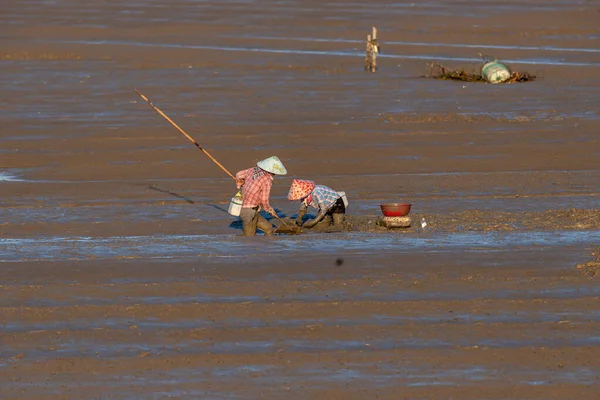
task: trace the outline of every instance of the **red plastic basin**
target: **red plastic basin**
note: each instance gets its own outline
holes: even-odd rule
[[[399,203],[389,203],[380,205],[382,211],[385,217],[398,217],[405,216],[409,214],[411,208],[411,204]]]

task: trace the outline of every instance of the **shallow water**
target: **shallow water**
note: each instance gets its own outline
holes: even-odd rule
[[[270,48],[221,46],[199,45],[191,45],[170,43],[156,43],[121,41],[89,41],[55,41],[55,43],[63,43],[93,45],[115,45],[145,47],[164,48],[209,50],[231,52],[267,53],[278,54],[308,55],[348,57],[354,57],[359,59],[364,56],[362,51],[355,50],[337,51],[315,50],[281,49]],[[587,67],[600,67],[600,61],[596,62],[586,62],[566,61],[562,59],[543,57],[535,58],[511,59],[503,59],[502,62],[519,65],[537,65]],[[482,59],[473,57],[460,57],[444,56],[432,54],[415,55],[401,54],[389,54],[381,55],[381,58],[434,61],[457,61],[475,63],[479,63]]]
[[[127,329],[134,324],[140,331],[153,331],[159,329],[193,329],[216,328],[239,329],[277,327],[293,328],[317,325],[350,327],[355,326],[376,326],[380,327],[419,324],[434,324],[444,323],[461,324],[544,323],[567,321],[572,324],[583,323],[590,321],[600,322],[600,313],[564,312],[555,313],[530,311],[515,313],[501,313],[489,315],[454,313],[432,314],[424,316],[395,316],[374,314],[363,318],[347,319],[336,319],[332,318],[283,320],[237,319],[233,318],[219,323],[209,319],[203,320],[199,319],[170,321],[163,321],[153,318],[118,319],[108,318],[103,320],[93,319],[81,319],[43,323],[8,323],[3,326],[3,330],[8,333],[18,333],[67,330],[74,331],[86,331],[102,329]],[[167,304],[147,299],[127,298],[133,304]],[[263,298],[253,298],[249,296],[239,298],[234,302],[268,302]],[[336,301],[355,300],[360,298],[334,294]],[[581,296],[598,296],[600,290],[586,290]],[[299,297],[284,300],[287,302],[312,300]],[[98,305],[101,303],[92,303],[78,300],[77,305]],[[562,298],[550,296],[532,296],[532,298],[541,299]],[[72,305],[67,302],[52,304],[52,307]],[[426,298],[414,296],[402,300],[422,300]],[[398,298],[385,298],[380,301],[398,301]],[[445,300],[440,296],[433,296],[426,299]],[[37,307],[36,303],[25,303],[26,307]],[[195,303],[207,302],[201,299],[190,299]],[[117,304],[127,304],[129,302],[116,299]],[[172,300],[171,304],[177,304],[180,299],[166,299]],[[492,294],[489,299],[499,298]],[[113,301],[102,304],[115,304]],[[224,301],[220,299],[216,302]]]
[[[102,294],[94,297],[75,295],[70,296],[64,295],[59,299],[37,299],[13,301],[3,301],[2,305],[6,307],[24,306],[29,307],[101,306],[106,305],[133,305],[138,304],[153,305],[212,304],[259,303],[291,303],[296,302],[311,303],[327,301],[364,301],[389,302],[434,300],[439,301],[489,299],[573,299],[600,296],[600,288],[573,286],[564,286],[547,289],[515,290],[472,290],[466,293],[440,291],[434,292],[425,292],[417,290],[394,291],[386,292],[367,291],[359,294],[342,290],[333,290],[288,294],[284,297],[275,297],[255,295],[217,295],[165,296],[141,296],[124,294],[122,289],[103,288]],[[530,322],[535,321],[544,322],[583,317],[593,321],[600,318],[599,313],[554,313],[522,312],[517,315],[497,314],[490,316],[481,316],[457,313],[452,315],[452,319],[467,322]],[[61,326],[74,330],[78,325],[81,329],[106,324],[118,324],[123,322],[107,320],[101,321],[70,321],[56,325],[52,323],[31,326],[27,324],[4,324],[6,330],[26,329],[18,327],[29,326],[27,329],[57,329]],[[167,322],[154,322],[141,320],[137,325],[157,328],[170,326],[191,328],[204,326],[207,321]],[[440,317],[429,316],[417,317],[393,317],[373,315],[378,324],[394,324],[409,321],[437,321]],[[235,327],[239,328],[257,326],[265,323],[258,320]],[[308,325],[308,321],[301,322],[286,320],[280,324],[293,326],[304,323]],[[352,325],[366,322],[362,320],[344,320],[343,325]],[[324,319],[315,322],[326,324],[328,320]],[[340,320],[336,320],[335,324],[340,324]],[[268,322],[272,325],[278,322]]]
[[[92,357],[96,355],[101,358],[137,356],[140,352],[151,352],[165,355],[176,354],[183,351],[190,355],[208,352],[212,354],[251,354],[274,353],[278,348],[285,347],[289,352],[300,353],[306,353],[331,350],[355,351],[364,349],[368,347],[370,351],[388,351],[402,349],[440,349],[461,346],[485,346],[489,348],[520,348],[530,346],[534,344],[544,346],[555,346],[559,345],[577,347],[595,346],[600,344],[600,336],[587,336],[564,338],[562,334],[550,334],[546,337],[541,339],[520,340],[508,339],[471,340],[467,338],[458,340],[408,338],[398,339],[371,340],[367,343],[356,340],[330,340],[310,341],[290,339],[285,340],[263,341],[228,342],[212,343],[208,340],[183,340],[174,345],[168,345],[139,342],[135,343],[104,345],[99,345],[87,340],[81,341],[72,340],[58,345],[51,350],[31,350],[24,353],[27,358],[34,357],[42,360],[52,357]],[[7,346],[0,350],[0,357],[9,358],[18,354]]]
[[[394,234],[342,233],[330,234],[324,238],[322,234],[307,234],[300,236],[278,236],[266,241],[261,241],[261,247],[256,247],[256,240],[233,235],[177,235],[90,237],[0,238],[0,262],[50,261],[64,259],[76,260],[128,258],[159,259],[173,259],[213,257],[259,257],[266,252],[273,254],[287,254],[291,251],[308,251],[323,254],[368,254],[374,252],[388,252],[399,253],[421,250],[432,252],[440,251],[477,252],[504,251],[511,247],[534,247],[539,248],[570,245],[590,245],[600,242],[600,231],[594,230],[535,232],[497,232],[481,233],[475,232],[442,234],[430,233],[426,230],[420,230],[415,234]]]
[[[571,48],[548,46],[521,46],[499,45],[476,44],[438,43],[417,42],[397,41],[386,41],[384,45],[400,45],[407,46],[430,47],[470,48],[499,49],[505,49],[529,51],[533,50],[540,51],[576,52],[591,53],[600,53],[600,49],[592,48]],[[275,37],[271,36],[246,35],[245,38],[251,38],[271,40],[296,41],[308,42],[345,43],[363,44],[363,41],[350,39],[330,38]],[[382,54],[383,58],[387,55]]]
[[[422,367],[414,367],[386,362],[378,363],[375,371],[357,363],[350,363],[339,369],[330,370],[314,365],[292,370],[274,365],[256,364],[248,364],[238,367],[222,366],[211,368],[198,368],[194,370],[175,370],[147,379],[136,376],[123,376],[113,381],[112,385],[119,390],[119,396],[114,398],[141,399],[148,399],[131,391],[128,385],[135,384],[156,387],[153,398],[161,398],[165,396],[193,396],[199,398],[222,399],[244,399],[243,395],[225,394],[208,390],[192,390],[178,389],[192,383],[225,379],[243,382],[252,386],[273,382],[287,389],[296,389],[307,385],[324,390],[330,382],[349,383],[359,380],[364,383],[364,387],[375,390],[379,387],[392,384],[398,387],[439,386],[454,386],[467,383],[487,382],[495,383],[499,376],[509,375],[524,385],[543,386],[556,382],[564,384],[573,383],[591,384],[595,382],[593,370],[588,368],[570,368],[559,370],[554,374],[552,380],[547,380],[545,375],[534,369],[516,372],[481,365],[465,369],[456,368],[440,372],[432,372]],[[157,389],[166,386],[172,386],[173,390],[165,391]],[[56,394],[60,393],[57,384],[50,384],[49,390],[56,386]],[[289,376],[291,372],[298,379],[290,381]],[[92,381],[85,385],[95,385]],[[16,386],[26,387],[25,383]]]
[[[0,172],[0,182],[18,182],[23,181],[22,179],[18,178],[15,174],[11,173],[4,172]]]

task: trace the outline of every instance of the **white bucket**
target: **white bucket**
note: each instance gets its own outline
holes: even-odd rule
[[[346,195],[346,193],[342,191],[338,192],[338,193],[342,199],[345,207],[347,208],[348,206],[348,201]]]
[[[511,74],[506,66],[496,61],[486,63],[482,68],[482,77],[488,82],[494,84],[500,83],[504,82],[510,78]]]
[[[230,205],[229,203],[228,213],[233,216],[239,216],[241,212],[242,206],[242,196],[240,192],[238,192],[235,196],[231,198]]]

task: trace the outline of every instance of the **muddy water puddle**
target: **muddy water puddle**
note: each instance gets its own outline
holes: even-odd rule
[[[105,329],[126,330],[135,325],[136,329],[142,331],[152,331],[170,329],[192,330],[213,328],[234,329],[272,328],[289,328],[322,326],[323,327],[344,327],[375,326],[380,327],[419,324],[433,325],[447,323],[455,325],[484,324],[500,324],[515,323],[520,324],[553,323],[585,324],[591,322],[600,322],[600,311],[592,312],[551,312],[523,311],[521,312],[503,312],[491,314],[459,313],[431,314],[420,316],[381,315],[375,314],[360,318],[328,318],[294,319],[249,319],[231,318],[224,320],[216,321],[212,319],[174,320],[166,321],[160,318],[136,318],[70,319],[66,321],[58,321],[42,323],[22,322],[10,322],[3,325],[3,333],[30,333],[35,334],[43,332],[62,331],[92,331]],[[586,296],[599,296],[592,290],[588,290]],[[362,300],[361,296],[347,297],[347,300]],[[297,298],[290,301],[297,301],[306,302],[303,298]],[[127,301],[122,301],[118,304],[128,305]],[[382,299],[382,301],[394,301],[394,299]],[[150,302],[144,302],[144,304],[157,304]],[[494,299],[493,294],[487,298]],[[435,299],[444,300],[441,296]],[[265,299],[257,299],[259,303]],[[32,307],[28,304],[23,305],[27,307]],[[545,298],[540,296],[531,298]]]
[[[163,356],[176,355],[182,352],[190,356],[201,354],[257,354],[272,353],[281,348],[293,353],[306,353],[328,351],[360,351],[366,348],[370,351],[390,351],[402,349],[443,349],[457,347],[517,348],[535,345],[553,347],[561,346],[582,347],[600,345],[600,336],[572,334],[568,338],[562,333],[554,334],[550,333],[545,338],[521,339],[500,338],[492,339],[433,339],[415,338],[372,340],[367,342],[360,340],[326,340],[308,341],[281,338],[273,341],[215,342],[209,340],[181,340],[173,345],[157,344],[150,342],[104,344],[100,345],[91,340],[60,340],[49,350],[25,350],[22,354],[26,357],[41,360],[58,357],[98,357],[102,358],[125,357],[134,357],[143,352],[155,353]],[[17,356],[19,353],[8,346],[3,346],[0,357],[9,358]]]
[[[92,260],[121,258],[166,259],[201,259],[205,257],[260,257],[265,251],[271,254],[287,254],[291,251],[296,252],[316,252],[326,254],[343,254],[347,252],[368,254],[374,251],[411,252],[416,250],[437,251],[465,251],[476,252],[505,251],[510,247],[535,247],[539,248],[563,245],[591,245],[600,241],[600,230],[582,231],[518,232],[498,232],[482,233],[474,232],[447,234],[430,234],[426,232],[409,235],[400,234],[334,233],[324,236],[320,234],[309,234],[293,237],[280,235],[269,240],[258,242],[259,238],[245,238],[234,235],[178,235],[91,237],[8,238],[0,238],[0,262],[48,261],[64,259],[77,260]]]
[[[377,373],[370,371],[362,365],[353,363],[335,371],[328,371],[320,369],[315,366],[311,369],[305,368],[295,371],[298,377],[304,379],[308,378],[315,381],[314,383],[328,381],[351,381],[357,379],[364,380],[366,385],[373,386],[389,383],[393,383],[403,386],[454,385],[471,381],[493,381],[498,376],[506,372],[483,366],[475,366],[464,369],[450,369],[435,373],[425,368],[405,365],[400,368],[391,364],[384,363],[378,364]],[[220,368],[213,374],[219,376],[239,376],[240,378],[253,372],[268,372],[283,381],[285,377],[272,366],[258,365],[254,366],[250,365],[244,368]],[[566,371],[558,377],[559,381],[565,383],[572,381],[593,382],[595,373],[592,369],[581,368],[571,371]],[[519,371],[519,377],[522,382],[533,385],[551,383],[544,380],[545,376],[538,371]],[[257,376],[258,381],[264,380]]]
[[[17,173],[7,172],[0,172],[0,182],[19,182],[23,181],[22,179],[17,176]]]
[[[142,385],[149,388],[154,394],[153,398],[173,397],[178,396],[219,400],[224,399],[243,399],[247,397],[222,390],[214,389],[195,390],[187,388],[192,384],[202,383],[211,384],[219,388],[218,381],[227,380],[233,385],[241,385],[249,389],[262,385],[276,385],[285,390],[294,392],[307,386],[320,390],[326,389],[332,385],[339,385],[360,383],[362,387],[371,390],[391,385],[404,388],[434,386],[442,387],[469,386],[483,383],[496,384],[501,377],[524,385],[539,386],[570,383],[595,384],[595,370],[588,368],[567,368],[555,372],[550,380],[544,373],[528,367],[514,372],[481,364],[462,369],[458,368],[450,368],[434,371],[426,367],[409,365],[405,363],[379,362],[375,368],[352,362],[345,365],[341,368],[325,368],[317,363],[294,368],[265,364],[248,364],[241,366],[231,366],[199,367],[192,369],[177,368],[163,373],[155,373],[142,377],[133,375],[113,376],[109,375],[97,377],[95,381],[82,381],[86,386],[100,388],[108,382],[119,394],[111,397],[116,399],[145,400],[149,398],[132,390],[132,386]],[[62,380],[45,384],[46,392],[60,394]],[[26,383],[14,383],[17,388],[28,388]],[[166,387],[173,388],[167,391]]]
[[[247,47],[225,46],[160,43],[139,42],[123,40],[104,40],[100,41],[90,40],[56,40],[51,42],[43,41],[44,43],[99,45],[114,45],[159,48],[182,49],[211,50],[215,51],[232,52],[260,53],[289,55],[322,56],[350,57],[359,58],[364,55],[357,49],[350,49],[342,51],[338,50],[314,50],[284,49],[264,47]],[[558,66],[585,67],[596,67],[600,66],[600,61],[566,61],[562,58],[540,57],[533,58],[513,59],[503,59],[503,62],[518,65],[535,65]],[[432,54],[411,55],[409,54],[385,54],[382,58],[411,60],[440,61],[479,63],[482,60],[474,57],[465,57],[447,56]]]
[[[63,295],[59,298],[51,297],[37,299],[17,300],[5,300],[0,303],[3,307],[16,307],[20,306],[46,308],[56,307],[79,306],[134,305],[140,304],[149,305],[219,304],[239,304],[254,303],[258,304],[287,303],[301,302],[306,303],[348,301],[356,300],[378,302],[425,301],[435,300],[440,301],[490,299],[573,299],[600,296],[600,288],[585,286],[572,286],[560,285],[552,288],[515,290],[501,289],[471,290],[467,292],[452,291],[450,287],[437,291],[414,290],[394,291],[383,290],[379,291],[366,290],[359,293],[336,289],[332,289],[310,293],[287,293],[281,296],[253,295],[222,295],[156,296],[124,295],[122,290],[104,288],[104,296]],[[457,314],[453,318],[477,321],[479,317],[482,322],[494,320],[497,316],[493,317],[461,316]],[[509,316],[507,320],[512,318],[516,321],[529,318],[527,313]],[[560,318],[561,312],[541,318]],[[593,314],[584,314],[591,318]],[[4,327],[9,329],[8,324]]]
[[[592,48],[574,48],[549,46],[528,46],[506,45],[471,44],[461,43],[422,42],[395,41],[385,41],[385,46],[392,45],[424,47],[438,47],[461,48],[503,49],[512,50],[554,52],[571,52],[594,53],[600,53],[600,49]],[[334,43],[352,43],[358,45],[362,45],[363,41],[351,39],[331,38],[288,37],[283,36],[281,37],[252,35],[244,35],[243,38],[250,38],[266,40],[283,41],[317,42]],[[238,38],[240,36],[226,35],[224,37]]]
[[[5,208],[8,216],[4,219],[4,223],[20,224],[43,223],[53,223],[66,224],[75,222],[96,223],[103,223],[133,221],[137,222],[176,219],[188,220],[193,217],[200,217],[205,220],[214,219],[215,215],[198,215],[195,208],[192,216],[189,210],[177,205],[128,205],[126,201],[122,200],[117,202],[109,201],[112,205],[105,205],[106,201],[97,201],[102,204],[96,205],[92,202],[74,207],[55,207],[49,206],[42,208],[38,207],[16,208]],[[115,214],[114,205],[119,203],[119,213]],[[132,199],[129,203],[136,203]]]

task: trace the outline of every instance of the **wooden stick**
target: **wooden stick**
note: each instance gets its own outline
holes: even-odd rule
[[[302,228],[297,226],[298,225],[293,225],[293,226],[288,224],[281,218],[275,213],[271,213],[271,215],[279,220],[282,224],[292,231],[297,231],[301,232],[302,230]]]
[[[375,72],[376,70],[377,58],[377,30],[375,26],[373,26],[372,29],[372,33],[371,60],[371,72]]]
[[[213,157],[203,148],[190,136],[181,128],[173,121],[152,103],[147,97],[142,94],[136,89],[133,90],[140,96],[156,111],[168,121],[176,128],[199,149],[203,152],[216,164],[228,175],[233,179],[236,180],[235,176],[234,176],[221,164]]]

